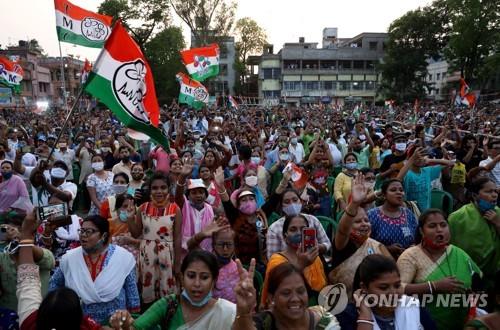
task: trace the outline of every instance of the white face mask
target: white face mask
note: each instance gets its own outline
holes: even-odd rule
[[[114,184],[112,185],[112,189],[114,193],[114,194],[118,195],[126,192],[128,188],[128,185],[118,184]]]
[[[375,184],[375,182],[364,182],[364,185],[367,190],[373,189]]]
[[[407,144],[405,143],[395,143],[395,149],[402,152],[406,151]]]
[[[251,157],[251,161],[255,164],[260,164],[261,160],[261,158],[259,157]]]
[[[105,153],[107,152],[111,152],[111,148],[109,147],[104,147],[100,148],[101,152]]]
[[[245,178],[245,182],[247,186],[253,187],[257,185],[258,180],[257,176],[249,176]]]
[[[61,168],[55,167],[56,168],[52,168],[50,172],[51,177],[58,179],[64,179],[66,176],[67,175],[65,170]]]
[[[281,154],[279,154],[279,158],[284,161],[287,161],[289,159],[289,155],[286,153],[287,154],[283,153]]]
[[[296,145],[298,142],[297,138],[295,137],[293,138],[291,138],[291,144]]]
[[[99,171],[103,169],[104,167],[104,163],[102,162],[96,162],[91,164],[92,168],[96,171]]]

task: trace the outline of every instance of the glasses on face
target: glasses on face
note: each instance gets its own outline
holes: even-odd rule
[[[79,228],[81,229],[78,229],[78,234],[81,236],[88,236],[92,235],[97,232],[100,232],[96,229],[88,228],[87,229],[83,228]]]
[[[234,247],[234,243],[232,242],[217,242],[216,244],[215,242],[215,246],[222,249],[227,248],[229,249]]]
[[[365,177],[365,181],[370,182],[374,182],[375,181],[375,177]]]

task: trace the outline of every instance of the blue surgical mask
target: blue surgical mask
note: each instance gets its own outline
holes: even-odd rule
[[[2,177],[4,180],[8,180],[12,177],[13,173],[12,171],[7,172],[3,172],[2,170],[1,175],[2,173]]]
[[[86,253],[89,254],[95,253],[99,251],[104,247],[105,243],[105,236],[102,236],[104,237],[100,239],[95,246],[87,248],[83,248]]]
[[[210,300],[212,297],[212,293],[210,290],[209,292],[201,301],[197,302],[192,301],[187,292],[185,289],[183,289],[181,294],[183,298],[185,298],[192,306],[197,307],[202,307],[206,305]]]
[[[220,265],[224,266],[225,265],[229,264],[232,259],[232,257],[226,257],[216,254],[217,259]]]
[[[293,203],[283,207],[283,212],[288,216],[295,216],[301,213],[302,205],[301,203]]]
[[[298,233],[291,235],[287,235],[287,237],[286,239],[289,245],[295,248],[298,248],[300,245],[302,241],[302,233]]]
[[[483,199],[479,198],[477,200],[477,205],[481,213],[484,213],[495,208],[496,204],[495,203],[491,203]]]
[[[345,165],[346,169],[353,170],[358,168],[358,164],[355,162],[351,163],[346,163]]]
[[[119,220],[123,222],[127,222],[128,217],[128,213],[125,209],[125,212],[124,210],[120,210],[119,215]]]
[[[261,158],[259,157],[251,157],[251,161],[255,164],[260,164],[261,160]]]

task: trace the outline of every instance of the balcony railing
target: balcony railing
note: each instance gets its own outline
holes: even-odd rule
[[[374,68],[358,69],[331,68],[292,68],[294,69],[288,68],[283,68],[283,73],[292,74],[374,74],[377,72]]]

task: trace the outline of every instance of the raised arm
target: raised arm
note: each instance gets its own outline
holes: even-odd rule
[[[418,148],[417,148],[413,154],[404,165],[402,169],[399,172],[397,178],[398,180],[403,181],[407,173],[411,167],[415,162],[417,160],[424,157],[424,149],[420,147]]]
[[[356,216],[361,205],[364,202],[367,195],[367,189],[364,185],[364,176],[361,174],[359,174],[353,179],[352,184],[351,195],[352,197],[351,202],[347,205],[339,223],[339,228],[335,233],[334,242],[336,250],[340,251],[344,249],[348,243],[353,224],[353,220]]]
[[[194,159],[190,159],[185,161],[181,170],[181,172],[178,177],[177,182],[175,197],[175,201],[180,208],[182,209],[182,208],[184,204],[184,194],[186,183],[186,179],[191,176],[194,166]]]

